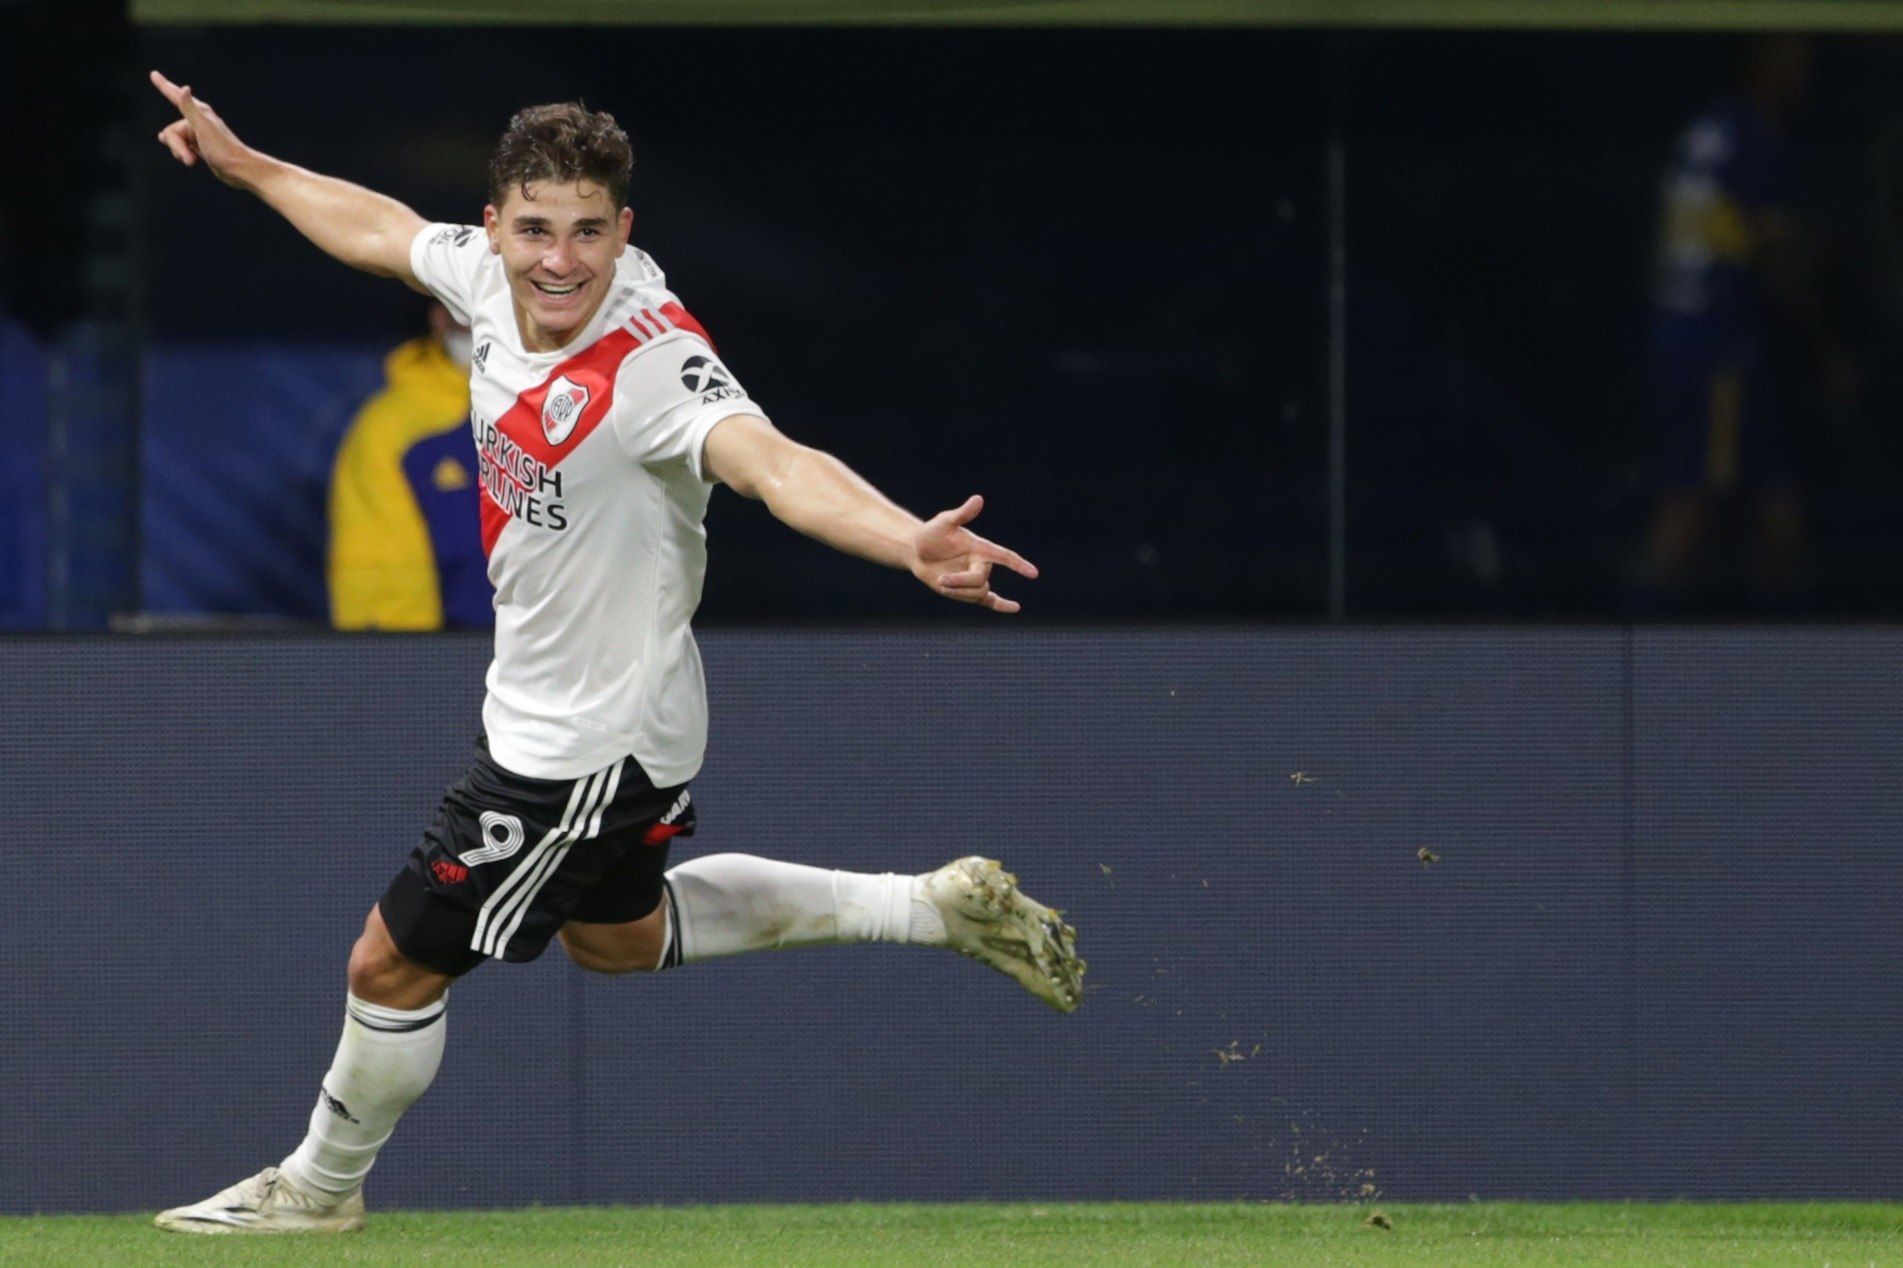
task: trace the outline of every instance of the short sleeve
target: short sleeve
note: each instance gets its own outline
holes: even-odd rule
[[[459,325],[470,326],[477,267],[488,252],[487,235],[477,226],[438,223],[426,225],[413,239],[410,250],[410,271],[428,291],[445,305]]]
[[[706,343],[685,335],[639,349],[624,360],[617,375],[611,421],[621,445],[638,463],[653,466],[674,462],[684,462],[697,480],[710,481],[704,466],[704,446],[708,433],[723,419],[742,414],[766,417]]]

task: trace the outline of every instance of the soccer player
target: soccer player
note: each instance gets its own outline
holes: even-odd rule
[[[201,1202],[159,1214],[159,1227],[192,1233],[348,1231],[364,1225],[363,1181],[400,1116],[429,1086],[443,1054],[449,984],[486,960],[531,961],[556,937],[580,967],[603,973],[656,970],[743,952],[814,944],[879,941],[947,946],[1001,970],[1061,1012],[1077,1008],[1084,965],[1060,913],[1029,899],[996,862],[969,856],[921,876],[835,872],[740,854],[703,856],[664,871],[670,839],[694,831],[690,782],[702,763],[706,723],[705,684],[689,621],[701,593],[705,561],[703,517],[714,481],[764,501],[777,518],[833,547],[911,573],[940,596],[1011,614],[1019,605],[990,588],[994,566],[1035,578],[1031,563],[970,531],[981,498],[920,522],[833,457],[788,439],[766,420],[646,254],[629,245],[631,150],[612,117],[572,104],[534,106],[515,115],[492,156],[483,225],[429,224],[393,198],[277,160],[243,144],[211,107],[155,71],[151,82],[182,115],[158,134],[172,155],[262,199],[323,251],[349,265],[432,294],[472,331],[471,402],[484,545],[495,590],[496,636],[477,755],[369,916],[350,955],[344,1031],[301,1144],[280,1163]]]

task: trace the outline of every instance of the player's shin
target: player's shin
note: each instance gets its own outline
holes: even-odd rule
[[[306,1139],[279,1167],[307,1192],[343,1198],[360,1187],[400,1116],[430,1085],[442,1060],[446,1028],[446,996],[418,1010],[401,1010],[370,1003],[350,994],[345,1024],[333,1064],[323,1080]]]
[[[920,878],[908,875],[856,873],[817,868],[729,852],[693,859],[668,871],[666,880],[672,930],[663,966],[754,951],[820,944],[874,941],[939,944],[945,940],[944,927],[937,911],[923,896]]]

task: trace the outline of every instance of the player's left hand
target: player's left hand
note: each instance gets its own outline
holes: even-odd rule
[[[934,591],[953,600],[980,605],[1001,613],[1016,613],[1021,605],[996,594],[989,586],[992,567],[1000,564],[1025,578],[1036,579],[1039,569],[1016,553],[978,536],[966,527],[980,512],[984,505],[982,497],[974,494],[959,507],[939,513],[921,526],[914,539],[913,574]]]

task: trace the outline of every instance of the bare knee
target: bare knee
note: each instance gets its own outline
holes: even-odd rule
[[[564,950],[572,961],[579,967],[585,970],[606,975],[616,975],[649,970],[656,966],[650,964],[644,965],[627,958],[603,954],[563,932],[559,936]]]
[[[423,967],[403,956],[391,937],[378,909],[373,907],[351,952],[347,974],[350,992],[360,999],[393,1008],[414,1009],[432,1003],[446,991],[453,977]]]

